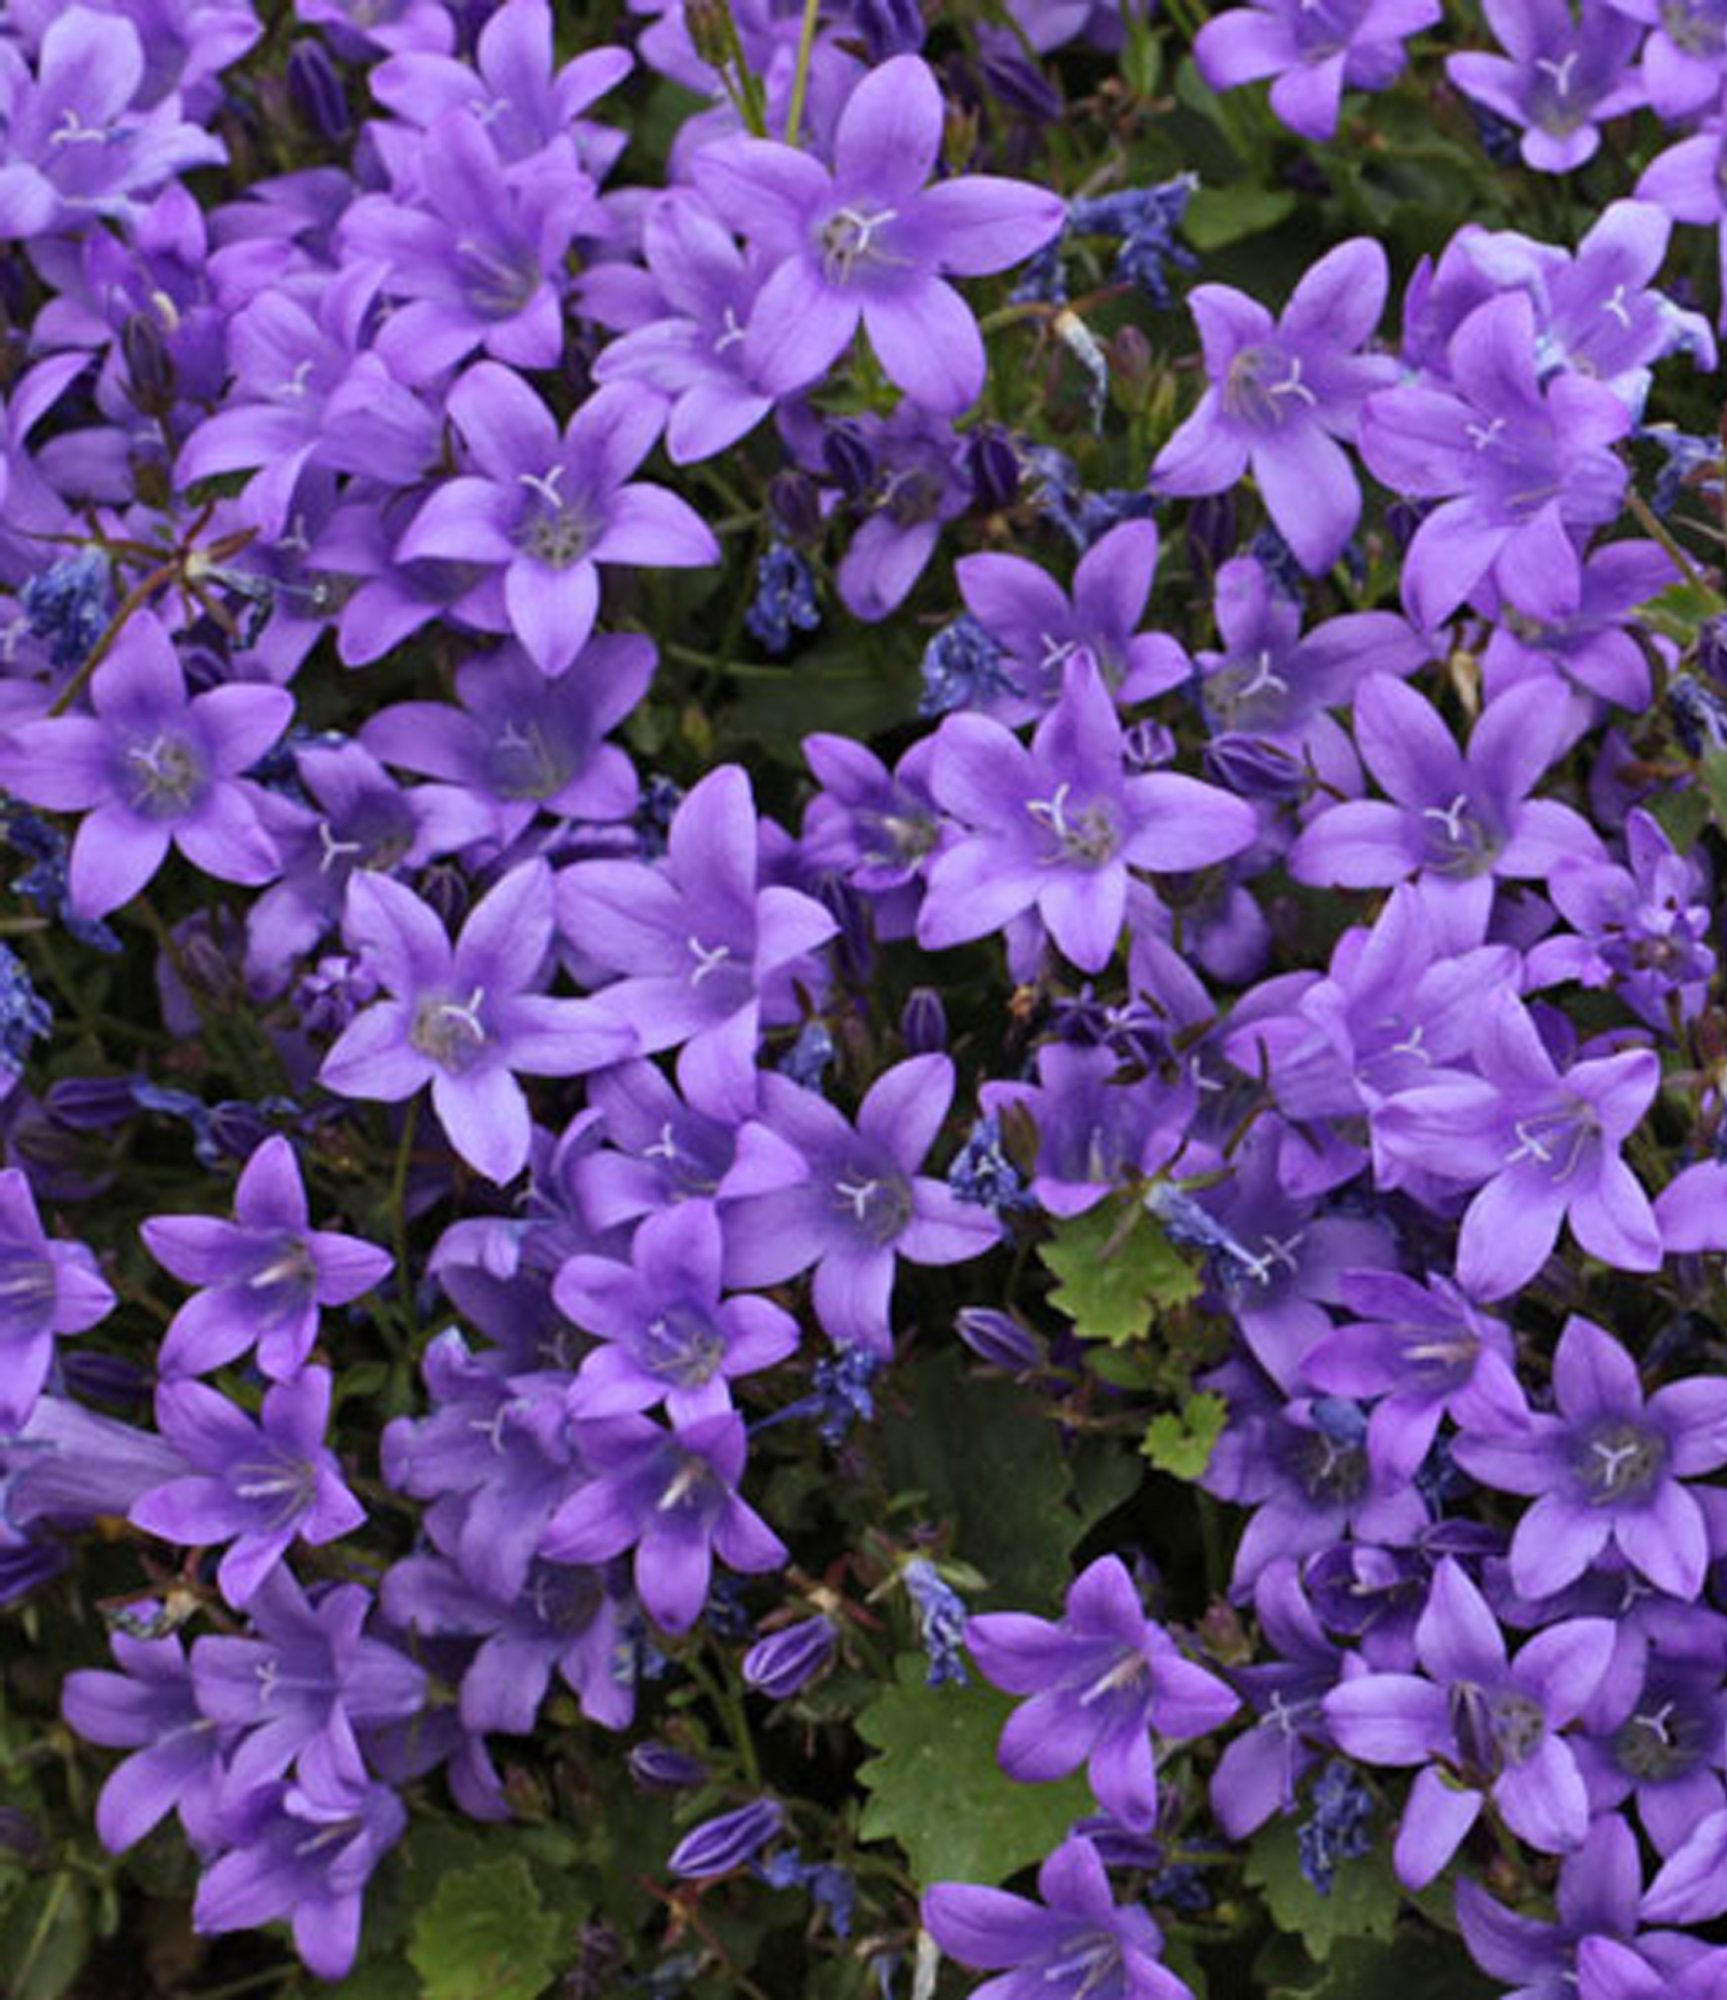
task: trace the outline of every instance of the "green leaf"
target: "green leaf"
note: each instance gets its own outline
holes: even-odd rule
[[[1161,39],[1137,13],[1127,15],[1127,29],[1121,60],[1122,75],[1130,90],[1139,97],[1148,98],[1156,94],[1162,79],[1163,51]]]
[[[431,1901],[416,1915],[407,1955],[421,1979],[423,2000],[537,2000],[561,1963],[565,1924],[559,1915],[544,1908],[527,1861],[516,1855],[443,1876]]]
[[[1291,1818],[1281,1818],[1253,1839],[1245,1869],[1246,1883],[1262,1889],[1272,1920],[1282,1932],[1299,1934],[1311,1958],[1323,1962],[1330,1958],[1334,1944],[1341,1940],[1367,1938],[1388,1940],[1393,1936],[1403,1898],[1392,1870],[1389,1843],[1381,1841],[1369,1854],[1339,1865],[1329,1893],[1322,1895],[1301,1871],[1296,1824]]]
[[[1212,1392],[1199,1392],[1186,1399],[1180,1411],[1161,1413],[1149,1422],[1141,1448],[1144,1456],[1159,1470],[1188,1482],[1197,1481],[1206,1471],[1213,1449],[1228,1418],[1228,1405],[1223,1397]]]
[[[1702,785],[1718,828],[1727,829],[1727,752],[1715,751],[1704,757],[1701,764],[1701,777]]]
[[[1146,1334],[1158,1309],[1176,1306],[1198,1295],[1201,1278],[1135,1196],[1103,1202],[1079,1216],[1063,1219],[1038,1255],[1059,1282],[1052,1301],[1071,1319],[1079,1336],[1122,1346]]]
[[[338,1985],[308,1984],[307,1992],[319,2000],[419,2000],[422,1990],[416,1974],[407,1964],[395,1959],[380,1960],[361,1966]]]
[[[1215,250],[1269,230],[1286,219],[1297,206],[1294,191],[1240,184],[1223,188],[1202,187],[1193,194],[1182,222],[1183,232],[1191,244],[1202,252]]]
[[[1301,1988],[1305,2000],[1491,2000],[1504,1989],[1475,1969],[1459,1940],[1435,1935],[1421,1926],[1404,1926],[1390,1943],[1342,1937],[1316,1985]]]
[[[1673,639],[1683,646],[1696,640],[1701,625],[1727,608],[1720,597],[1705,586],[1682,579],[1641,607],[1638,613],[1640,620],[1662,635]]]
[[[0,1929],[0,1971],[7,2000],[59,2000],[71,1987],[83,1967],[91,1945],[92,1932],[90,1899],[81,1881],[69,1873],[59,1872],[34,1879],[8,1902]]]
[[[1645,810],[1650,812],[1679,853],[1689,853],[1710,820],[1713,808],[1709,796],[1701,787],[1694,786],[1682,791],[1666,790],[1645,802]]]
[[[943,1879],[995,1885],[1059,1844],[1071,1822],[1094,1808],[1082,1774],[1041,1786],[1019,1784],[1002,1773],[995,1754],[1001,1730],[1016,1703],[984,1684],[925,1686],[925,1661],[910,1655],[899,1662],[900,1684],[883,1692],[857,1720],[858,1733],[879,1753],[864,1764],[858,1775],[870,1794],[859,1828],[864,1840],[894,1840],[904,1849],[920,1889]]]

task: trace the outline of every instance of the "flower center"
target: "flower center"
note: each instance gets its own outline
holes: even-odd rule
[[[480,1013],[485,989],[476,987],[465,1002],[449,998],[426,998],[417,1003],[409,1036],[410,1045],[452,1075],[461,1075],[471,1068],[489,1041]]]
[[[1300,359],[1272,347],[1256,346],[1240,350],[1230,361],[1220,393],[1226,414],[1242,425],[1259,430],[1279,428],[1293,416],[1317,407],[1318,397],[1303,379]]]
[[[818,239],[825,280],[832,285],[848,285],[860,267],[884,268],[898,261],[885,252],[878,240],[879,231],[896,219],[896,211],[888,207],[872,211],[846,204],[830,215],[820,228]]]
[[[694,1388],[707,1384],[720,1369],[727,1350],[727,1343],[708,1315],[690,1303],[679,1303],[650,1319],[643,1332],[640,1351],[643,1366],[653,1375],[678,1387]]]
[[[1593,1432],[1572,1457],[1572,1468],[1597,1507],[1646,1496],[1657,1484],[1668,1460],[1667,1440],[1659,1433],[1622,1421]]]
[[[164,731],[147,741],[130,743],[123,752],[121,784],[127,804],[142,817],[160,820],[182,816],[194,806],[207,786],[207,774],[199,751],[187,736]]]
[[[1676,1699],[1659,1700],[1646,1694],[1646,1706],[1627,1720],[1613,1738],[1613,1756],[1621,1771],[1638,1781],[1661,1783],[1682,1777],[1700,1761],[1708,1731],[1708,1715]]]
[[[1043,857],[1047,866],[1064,863],[1093,868],[1101,867],[1114,858],[1119,840],[1108,801],[1096,800],[1071,813],[1068,803],[1073,786],[1063,781],[1048,800],[1027,800],[1025,809],[1029,816],[1053,836],[1054,851]]]
[[[585,510],[564,500],[558,488],[566,468],[560,463],[544,474],[518,474],[519,481],[531,490],[532,501],[516,532],[517,543],[530,555],[554,570],[564,570],[584,559],[598,537],[595,525]]]
[[[911,1219],[913,1203],[909,1184],[902,1175],[868,1176],[854,1169],[850,1175],[839,1178],[832,1184],[837,1206],[851,1216],[862,1233],[878,1246],[890,1243],[901,1234]]]
[[[1422,809],[1424,864],[1436,872],[1455,877],[1474,877],[1490,871],[1501,842],[1480,816],[1468,795],[1458,794],[1445,806]]]

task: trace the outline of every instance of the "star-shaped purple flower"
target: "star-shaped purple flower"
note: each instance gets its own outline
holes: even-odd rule
[[[43,1230],[27,1176],[19,1168],[0,1169],[0,1438],[23,1430],[47,1380],[56,1338],[81,1333],[100,1322],[113,1308],[116,1296],[99,1272],[93,1253],[80,1242],[51,1240]]]

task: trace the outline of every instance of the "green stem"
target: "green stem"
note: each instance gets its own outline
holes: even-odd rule
[[[420,1101],[417,1097],[408,1100],[391,1178],[389,1198],[397,1281],[397,1307],[408,1336],[408,1349],[412,1349],[414,1328],[412,1271],[406,1210],[407,1187],[417,1129]]]
[[[1714,602],[1716,609],[1722,608],[1723,599],[1708,583],[1690,555],[1638,493],[1633,489],[1628,491],[1627,502],[1629,510],[1640,526],[1671,556],[1689,584],[1706,592]]]
[[[798,139],[806,98],[820,5],[820,0],[805,0],[795,69],[783,142],[789,147],[795,147]]]
[[[62,715],[80,695],[134,613],[141,608],[155,592],[171,579],[173,568],[171,564],[155,569],[129,591],[87,656],[71,677],[48,711],[50,718]]]
[[[762,1782],[759,1762],[741,1698],[709,1670],[698,1654],[692,1653],[681,1661],[718,1715],[740,1763],[745,1781],[752,1789],[759,1790]]]

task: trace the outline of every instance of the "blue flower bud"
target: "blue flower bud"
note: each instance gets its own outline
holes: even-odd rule
[[[955,1325],[960,1337],[978,1358],[994,1366],[1016,1372],[1039,1368],[1047,1364],[1047,1355],[1042,1344],[1034,1334],[1006,1312],[986,1307],[965,1307],[957,1314]]]
[[[908,997],[902,1012],[900,1026],[908,1053],[914,1056],[945,1051],[948,1040],[948,1024],[940,995],[931,987],[917,987]]]
[[[693,1788],[705,1782],[711,1775],[707,1766],[698,1758],[659,1741],[651,1739],[631,1747],[626,1760],[633,1781],[642,1789],[653,1791],[672,1791]]]
[[[743,1864],[782,1829],[783,1810],[776,1800],[764,1799],[702,1823],[685,1836],[667,1860],[669,1873],[686,1878],[700,1878],[723,1874]]]
[[[801,1620],[763,1639],[748,1651],[741,1666],[745,1684],[775,1700],[784,1700],[797,1693],[831,1662],[838,1633],[830,1620],[820,1615]]]

